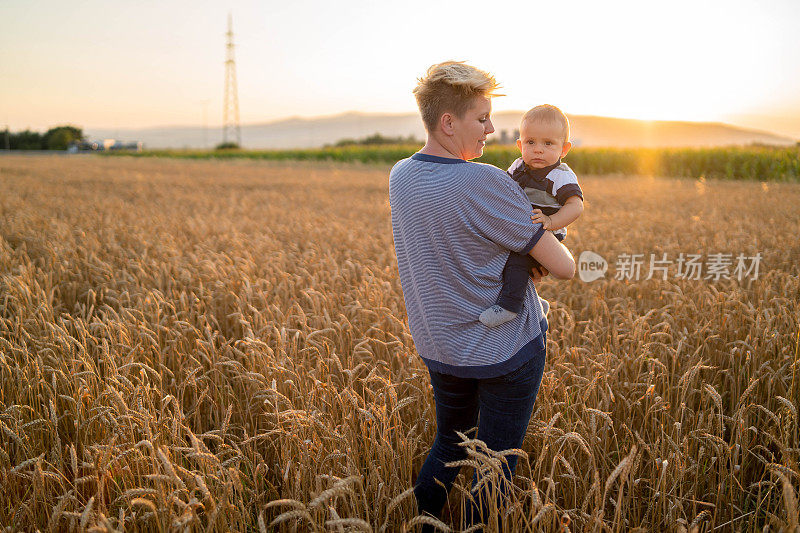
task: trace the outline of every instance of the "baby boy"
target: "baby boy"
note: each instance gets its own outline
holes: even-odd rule
[[[523,189],[533,208],[533,221],[542,224],[545,230],[550,230],[560,242],[566,237],[566,227],[577,219],[583,211],[583,194],[573,171],[561,160],[571,148],[568,119],[556,106],[541,105],[531,109],[523,116],[520,127],[520,138],[516,141],[522,155],[508,168],[508,173]],[[498,326],[514,318],[521,311],[531,270],[541,268],[540,264],[530,256],[511,252],[503,271],[503,286],[495,304],[484,311],[479,318],[481,322],[490,327]],[[550,306],[546,300],[540,299],[543,313],[547,314]]]

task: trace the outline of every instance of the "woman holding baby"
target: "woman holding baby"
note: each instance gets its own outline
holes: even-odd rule
[[[411,333],[418,351],[430,373],[436,407],[437,434],[431,450],[416,479],[414,490],[419,511],[438,518],[460,467],[445,467],[446,463],[468,458],[456,432],[466,433],[496,451],[521,447],[533,409],[545,365],[547,321],[533,284],[548,274],[560,279],[571,279],[576,268],[570,252],[540,223],[533,221],[530,202],[519,186],[504,171],[492,166],[469,162],[482,154],[488,135],[494,131],[491,120],[491,101],[499,86],[491,75],[462,62],[447,62],[431,66],[414,91],[427,134],[426,145],[414,155],[397,163],[390,172],[389,189],[394,243]],[[542,267],[531,271],[532,282],[524,289],[522,309],[511,318],[491,328],[477,318],[499,297],[505,263],[511,251],[534,258]],[[518,461],[516,455],[508,455],[504,473],[509,482]],[[483,509],[469,509],[473,522],[486,515],[486,496],[472,495],[484,502]]]

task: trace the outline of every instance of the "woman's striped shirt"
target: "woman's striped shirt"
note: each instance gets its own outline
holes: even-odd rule
[[[417,350],[425,363],[432,370],[462,377],[488,378],[508,373],[544,351],[544,332],[547,328],[534,286],[529,282],[523,308],[516,318],[498,327],[488,328],[478,320],[480,313],[495,302],[502,285],[502,272],[510,250],[527,254],[545,232],[540,224],[534,224],[530,218],[530,203],[521,189],[505,172],[493,166],[416,153],[394,165],[389,176],[389,193],[394,243],[410,328]]]

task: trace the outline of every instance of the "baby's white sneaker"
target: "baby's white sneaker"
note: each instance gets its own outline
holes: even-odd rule
[[[539,296],[539,300],[542,308],[543,316],[547,316],[547,315],[549,311],[550,305],[548,301],[540,297]]]
[[[514,319],[517,315],[517,313],[512,312],[496,304],[481,313],[479,320],[488,327],[495,327]]]

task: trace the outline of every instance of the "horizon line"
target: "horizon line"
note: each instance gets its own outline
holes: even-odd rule
[[[596,118],[647,123],[680,123],[697,124],[720,125],[745,131],[758,132],[788,139],[800,140],[800,138],[757,127],[742,126],[719,120],[661,119],[648,119],[619,116],[590,114],[571,113],[565,112],[567,116],[591,118]],[[392,112],[380,112],[349,110],[339,112],[316,115],[295,115],[244,123],[240,124],[242,128],[292,121],[309,121],[321,119],[330,119],[350,115],[396,117],[418,114],[418,111]],[[85,130],[116,130],[135,131],[159,129],[202,128],[206,127],[210,130],[223,129],[223,125],[183,124],[158,124],[149,126],[91,126],[81,127]],[[516,113],[523,114],[525,110],[503,110],[492,114],[496,116]],[[60,125],[76,125],[70,122],[50,127],[56,127]]]
[[[595,118],[643,123],[701,124],[712,125],[719,125],[743,131],[765,134],[784,139],[800,142],[800,136],[779,133],[762,127],[741,126],[720,120],[658,119],[647,119],[608,115],[565,113],[569,117]],[[358,115],[366,117],[398,117],[414,115],[419,111],[387,112],[359,111],[352,109],[339,112],[316,115],[293,115],[272,119],[243,123],[241,127],[254,127],[290,121],[308,122],[323,119],[333,119],[350,115]],[[165,124],[145,126],[80,126],[73,122],[60,122],[45,128],[45,130],[56,127],[67,126],[77,127],[86,131],[91,130],[130,132],[152,130],[183,129],[201,129],[205,127],[210,131],[223,129],[223,125],[183,124]],[[504,110],[493,113],[493,115],[524,114],[523,110]],[[28,126],[15,131],[38,131]]]

